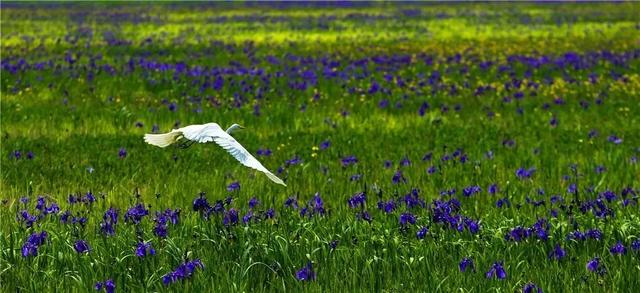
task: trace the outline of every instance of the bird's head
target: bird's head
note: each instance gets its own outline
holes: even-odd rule
[[[230,134],[238,129],[244,129],[246,128],[238,124],[236,124],[235,123],[231,125],[226,131],[229,135]]]

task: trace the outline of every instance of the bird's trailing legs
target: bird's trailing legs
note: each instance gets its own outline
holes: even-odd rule
[[[190,147],[197,142],[193,141],[187,140],[189,141],[186,141],[177,145],[178,147],[182,149],[186,149]]]

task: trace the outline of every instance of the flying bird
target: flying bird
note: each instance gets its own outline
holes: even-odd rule
[[[163,148],[173,144],[177,142],[183,138],[190,141],[182,147],[187,147],[195,143],[202,143],[215,142],[238,160],[241,164],[265,173],[268,178],[276,183],[286,186],[284,182],[266,168],[229,134],[238,129],[243,129],[245,128],[237,124],[233,124],[225,131],[216,123],[208,123],[199,125],[192,125],[172,130],[171,132],[162,134],[145,134],[144,137],[145,142]]]

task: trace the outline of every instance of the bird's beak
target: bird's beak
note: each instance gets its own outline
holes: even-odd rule
[[[239,125],[237,126],[241,129],[245,129],[245,127],[240,125]]]

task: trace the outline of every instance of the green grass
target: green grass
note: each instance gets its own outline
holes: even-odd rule
[[[636,195],[625,196],[637,205],[622,206],[622,189],[629,187],[639,194],[640,168],[632,159],[640,155],[640,90],[637,3],[545,4],[474,4],[398,6],[387,3],[348,8],[291,7],[284,9],[246,6],[72,4],[48,7],[37,5],[2,6],[2,60],[16,66],[22,58],[29,66],[13,71],[2,65],[1,94],[0,291],[92,291],[95,282],[113,278],[117,291],[242,292],[267,291],[515,292],[531,281],[547,292],[632,292],[639,287],[639,254],[630,244],[640,237],[640,221]],[[240,164],[216,145],[195,145],[186,150],[175,148],[160,149],[146,144],[141,137],[157,124],[161,132],[169,131],[178,120],[181,126],[217,121],[224,128],[235,122],[248,128],[233,135],[253,154],[260,148],[272,149],[272,156],[257,158],[273,172],[297,155],[303,163],[285,167],[280,176],[289,185],[284,188]],[[440,198],[441,191],[456,188],[462,215],[481,221],[480,233],[459,232],[433,222],[431,209],[407,208],[402,203],[391,215],[377,209],[377,201],[402,197],[416,187],[427,205]],[[275,208],[275,219],[226,227],[220,214],[206,220],[191,207],[200,192],[205,192],[210,204],[230,196],[242,219],[253,196],[260,200],[259,211]],[[272,74],[269,85],[256,76],[228,74],[221,90],[199,88],[216,78],[142,68],[137,62],[133,72],[128,71],[130,58],[174,65],[182,62],[189,68],[230,68],[234,62]],[[547,64],[534,68],[511,60],[516,56],[557,59],[571,53],[588,56],[605,51],[618,56],[615,62],[601,57],[580,58],[589,68]],[[39,194],[60,205],[61,213],[40,219],[29,229],[15,219],[24,208],[32,214]],[[549,240],[505,241],[505,234],[517,226],[531,226],[539,218],[549,219]],[[578,201],[593,200],[608,189],[618,196],[609,206],[616,215],[602,219],[580,211]],[[164,287],[161,277],[188,259],[201,259],[205,267],[187,280]],[[301,217],[299,211],[283,207],[287,197],[297,196],[303,206],[318,191],[327,211],[325,216]],[[181,209],[179,225],[169,225],[167,239],[153,235],[155,211]],[[361,190],[367,192],[366,208],[374,220],[370,223],[358,220],[346,200]],[[23,257],[20,249],[31,233],[45,230],[50,235],[35,257]],[[115,236],[107,237],[99,232],[103,214],[110,206],[121,210]],[[291,56],[339,61],[334,70],[346,72],[347,79],[324,77],[320,61],[306,63]],[[123,220],[125,211],[139,201],[151,210],[138,227]],[[304,90],[292,89],[288,83],[307,70],[314,70],[319,80]],[[572,230],[602,229],[603,240],[573,241],[565,238]],[[311,282],[297,281],[294,273],[311,260],[318,279]],[[504,261],[506,280],[487,279],[484,274],[495,261]],[[133,250],[140,239],[150,241],[158,254],[140,259]],[[90,191],[98,198],[93,205],[67,203],[68,194],[84,194]],[[65,209],[88,220],[85,226],[60,223],[60,216]],[[608,271],[603,276],[587,271],[586,263],[598,255]],[[461,273],[457,265],[464,256],[475,260],[476,273]],[[406,56],[410,61],[381,66],[372,57]],[[417,223],[403,230],[398,216],[407,210],[417,216]],[[561,244],[568,256],[559,262],[547,259],[555,244]],[[433,92],[427,80],[434,71],[442,73],[441,88]],[[77,239],[87,240],[92,251],[78,255],[72,247]],[[467,162],[440,160],[458,149],[468,156]],[[628,249],[625,255],[611,255],[609,248],[620,240]],[[531,179],[517,179],[517,168],[537,168]],[[367,93],[374,79],[391,93]],[[466,198],[461,190],[476,184],[482,192]],[[400,169],[408,182],[394,185],[391,177]],[[358,163],[344,168],[339,160],[352,154]],[[109,46],[105,33],[130,44]],[[362,58],[370,58],[366,69],[348,67]],[[497,89],[476,97],[476,87],[489,85]],[[431,229],[424,240],[415,239],[421,225]],[[421,16],[402,16],[401,9],[420,9]],[[507,197],[513,206],[497,209],[496,200]],[[514,78],[524,83],[520,90],[505,88]],[[385,81],[385,73],[403,80],[407,86]],[[274,77],[296,66],[296,77]],[[233,107],[234,93],[242,94],[244,105]],[[563,195],[564,205],[550,203],[551,195]],[[578,196],[566,192],[571,182],[578,184]],[[238,180],[240,191],[227,192],[227,185]],[[423,101],[431,105],[424,116],[417,115]],[[545,200],[546,204],[536,208],[525,199]],[[499,194],[488,195],[487,187],[498,184]],[[512,77],[498,68],[510,62]],[[620,145],[607,141],[614,134],[623,139]],[[170,111],[163,101],[177,103],[177,111]],[[526,96],[504,103],[519,90]],[[54,64],[39,71],[34,64],[39,62]],[[332,143],[325,151],[317,148],[325,139]],[[411,166],[398,166],[404,156],[411,160]],[[479,68],[482,61],[494,62],[488,70]],[[256,87],[264,87],[261,99],[256,99]],[[515,141],[513,148],[502,145],[507,138]],[[431,161],[421,160],[428,151],[434,153]],[[269,63],[267,56],[275,56],[281,64]],[[255,88],[244,92],[241,80]],[[389,99],[389,107],[378,107],[382,99]],[[31,199],[26,206],[18,200],[25,195]],[[118,157],[119,148],[126,148],[126,158]],[[607,168],[602,174],[593,171],[598,165]],[[71,66],[64,58],[67,54],[76,60]],[[253,115],[255,104],[260,105],[260,116]],[[340,242],[334,250],[328,244],[335,239]],[[598,74],[598,82],[589,82],[592,73]],[[563,98],[565,105],[554,104],[554,98]],[[393,162],[392,168],[383,168],[386,159]],[[551,127],[550,118],[556,117],[559,125]],[[363,176],[357,181],[349,180],[355,173]],[[558,212],[558,218],[550,217],[551,208]],[[459,53],[461,62],[449,61]],[[600,135],[588,138],[594,128]],[[438,172],[426,173],[432,164]],[[104,64],[117,70],[112,75]]]

